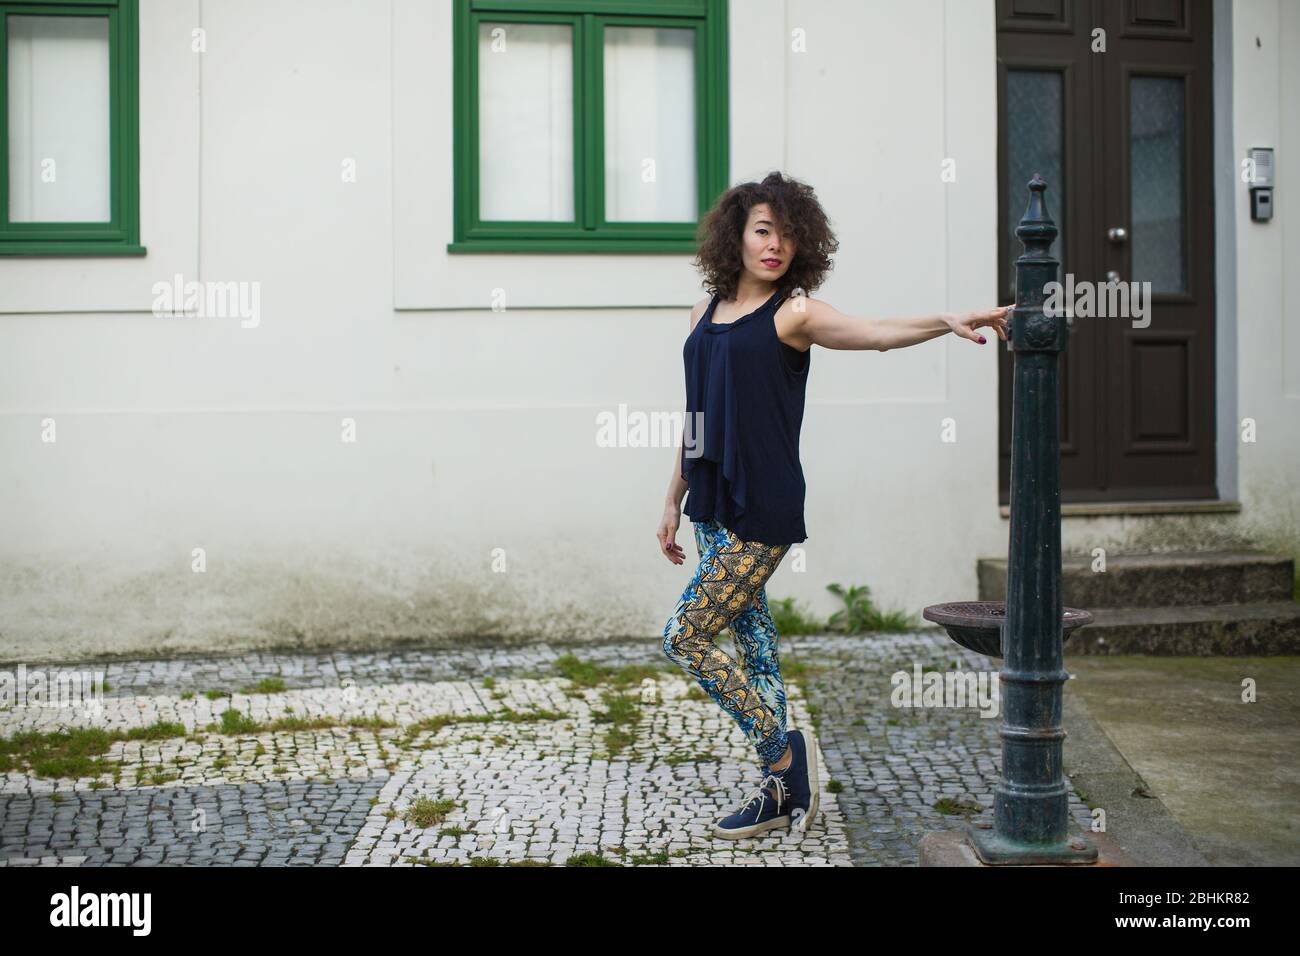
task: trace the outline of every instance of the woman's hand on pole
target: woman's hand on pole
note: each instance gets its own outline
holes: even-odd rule
[[[1007,340],[1006,329],[1009,315],[1014,306],[1006,306],[984,311],[948,314],[947,321],[953,333],[982,345],[986,342],[986,338],[973,330],[986,326],[992,326],[1003,341]]]

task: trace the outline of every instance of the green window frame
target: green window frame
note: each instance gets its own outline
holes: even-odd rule
[[[0,255],[37,256],[145,255],[139,236],[139,31],[138,0],[0,0]],[[106,222],[10,222],[9,50],[9,17],[13,15],[58,16],[100,16],[108,19],[109,89],[109,169],[110,219]]]
[[[700,216],[726,187],[728,174],[727,0],[457,0],[453,4],[453,135],[454,229],[448,252],[680,253],[696,251],[695,234]],[[570,222],[482,220],[479,215],[479,140],[478,37],[480,21],[570,25],[573,39],[573,159],[574,217]],[[691,222],[611,222],[605,221],[603,39],[605,26],[669,27],[694,29],[694,84],[696,159],[696,216]]]

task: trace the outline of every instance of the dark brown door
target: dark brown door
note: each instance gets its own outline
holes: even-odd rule
[[[1071,272],[1077,290],[1094,283],[1093,315],[1071,314],[1069,344],[1061,364],[1061,501],[1216,499],[1214,421],[1214,299],[1211,42],[1211,4],[1206,0],[998,0],[999,166],[999,286],[1002,303],[1014,302],[1014,261],[1022,249],[1013,232],[1029,198],[1024,184],[1037,172],[1048,181],[1048,206],[1061,231],[1054,249],[1063,283]],[[1000,503],[1009,501],[1012,355],[1000,353]],[[1096,288],[1107,281],[1150,283],[1142,317],[1130,299],[1127,316],[1096,315],[1120,301]]]

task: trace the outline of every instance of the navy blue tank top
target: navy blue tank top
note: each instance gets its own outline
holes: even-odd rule
[[[784,297],[777,291],[756,311],[723,325],[711,322],[719,297],[717,293],[687,339],[683,348],[687,401],[680,475],[689,483],[684,511],[694,522],[715,519],[742,539],[771,544],[790,544],[807,540],[804,522],[805,482],[799,458],[799,443],[811,349],[802,352],[779,340],[774,317]]]

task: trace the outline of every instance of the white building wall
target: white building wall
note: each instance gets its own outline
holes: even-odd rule
[[[678,534],[692,562],[669,565],[653,539],[676,450],[596,447],[597,414],[683,409],[681,346],[700,287],[688,256],[451,255],[451,0],[141,0],[142,259],[0,259],[0,658],[237,647],[297,640],[308,646],[393,640],[642,636],[655,641],[695,566],[689,523]],[[835,272],[819,295],[854,315],[896,315],[993,305],[996,264],[996,49],[992,5],[955,0],[896,2],[734,0],[730,17],[731,182],[779,169],[815,185],[842,239]],[[997,348],[948,337],[884,354],[814,350],[803,437],[809,540],[772,577],[769,597],[795,596],[824,616],[836,607],[826,583],[866,584],[888,609],[975,596],[975,558],[1006,553],[1007,523],[997,511]],[[1242,354],[1242,406],[1280,439],[1243,453],[1243,489],[1295,474],[1296,325],[1281,326],[1289,286],[1278,280],[1293,161],[1279,138],[1278,219],[1240,254],[1242,314],[1258,315]],[[259,321],[154,317],[152,284],[180,273],[189,281],[259,283]],[[1277,98],[1297,74],[1276,54],[1239,68],[1237,137],[1296,135]],[[1286,48],[1300,50],[1294,15],[1268,0],[1237,4],[1238,59],[1249,21],[1283,23]],[[1295,529],[1295,486],[1272,493]],[[191,30],[203,26],[208,51],[191,53]],[[357,442],[340,441],[343,419],[356,421]],[[41,442],[44,419],[55,419],[58,442]],[[943,159],[956,160],[956,182],[940,181]],[[940,440],[945,418],[955,419],[957,442]],[[206,551],[206,573],[192,572],[193,549]],[[798,29],[808,50],[790,50]]]
[[[1276,164],[1275,215],[1270,223],[1251,222],[1248,187],[1241,183],[1236,194],[1238,347],[1240,368],[1239,415],[1254,420],[1257,440],[1240,444],[1240,473],[1243,526],[1260,541],[1300,557],[1300,229],[1300,43],[1300,5],[1283,0],[1237,0],[1234,13],[1234,132],[1238,164],[1251,147],[1274,147]]]

